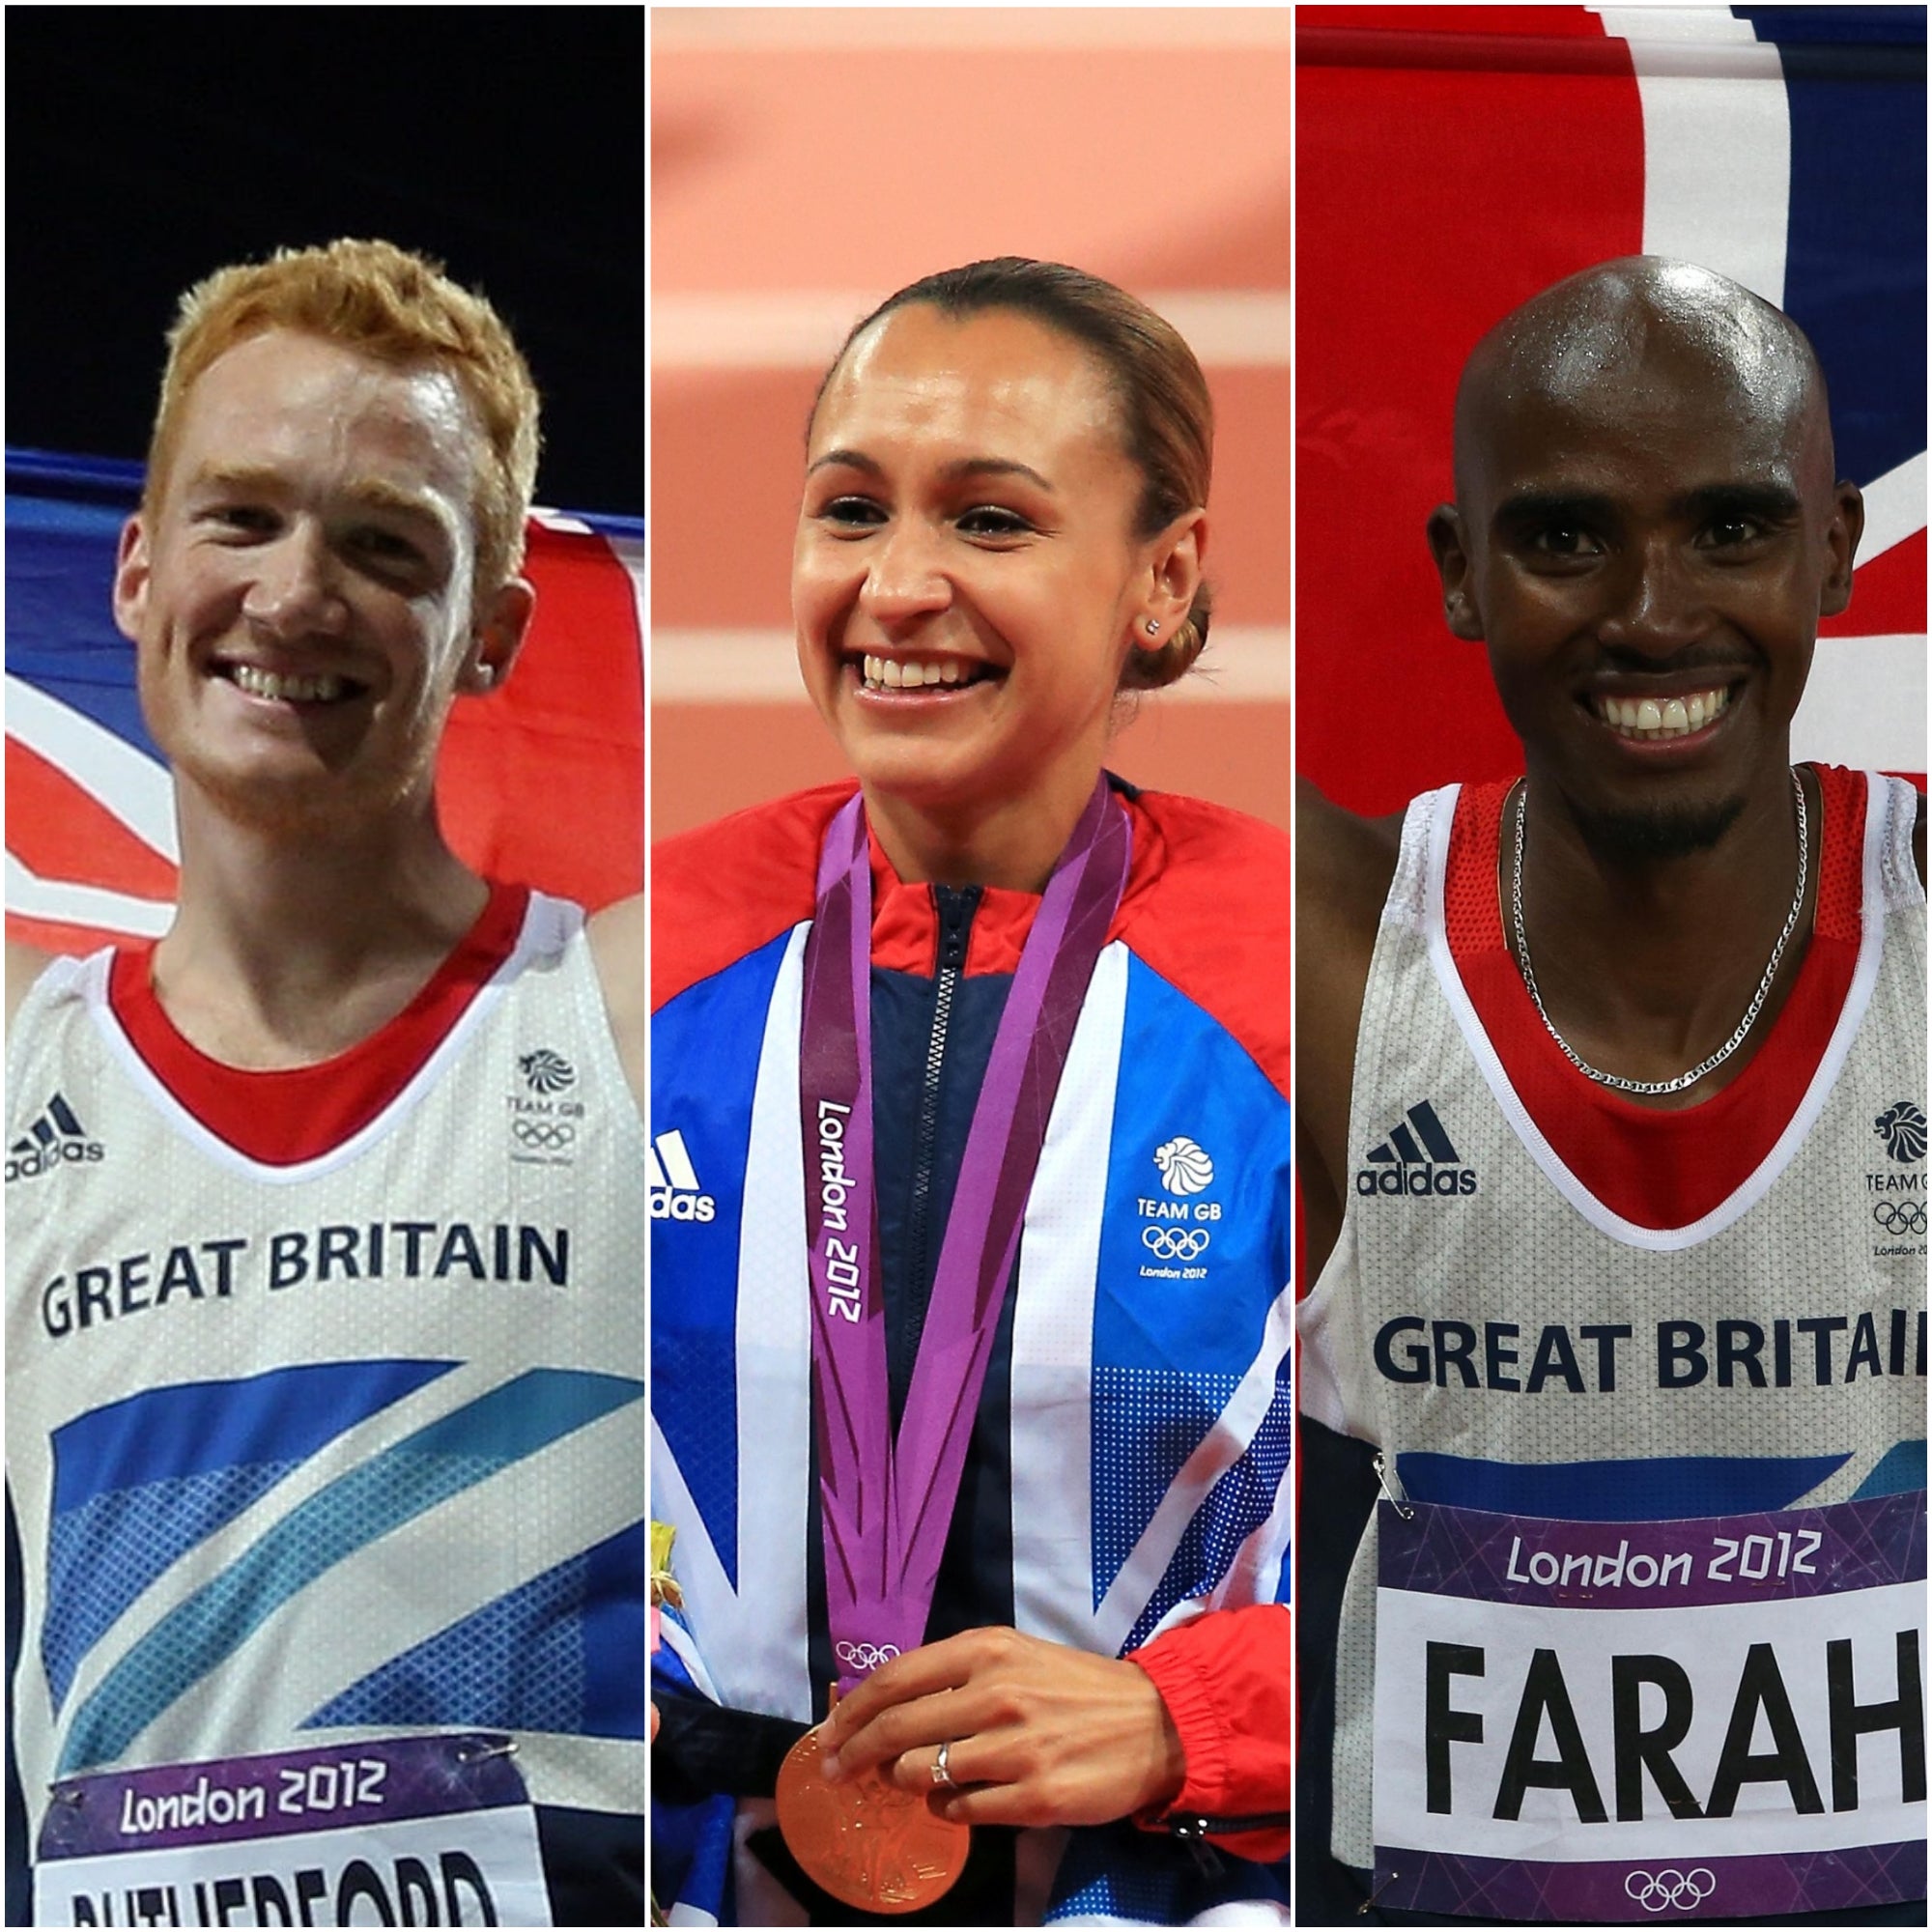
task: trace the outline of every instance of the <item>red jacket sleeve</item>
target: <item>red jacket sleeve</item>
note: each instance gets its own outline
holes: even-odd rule
[[[1285,1605],[1259,1605],[1202,1614],[1127,1654],[1152,1680],[1179,1732],[1186,1759],[1185,1782],[1167,1812],[1144,1821],[1151,1829],[1172,1831],[1196,1819],[1208,1821],[1207,1836],[1240,1857],[1267,1862],[1287,1856],[1291,1833],[1275,1821],[1291,1811],[1293,1619]],[[1268,1819],[1263,1829],[1230,1831],[1210,1828],[1240,1819]]]

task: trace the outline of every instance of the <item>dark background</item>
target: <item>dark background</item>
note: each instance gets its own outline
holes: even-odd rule
[[[545,400],[538,500],[554,508],[642,515],[644,461],[644,13],[642,8],[11,8],[6,11],[7,202],[6,440],[10,445],[129,459],[143,456],[177,295],[217,266],[345,236],[381,237],[441,259],[454,278],[486,294],[516,333]]]

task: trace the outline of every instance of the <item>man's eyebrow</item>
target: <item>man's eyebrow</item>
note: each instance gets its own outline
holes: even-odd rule
[[[1747,515],[1775,522],[1796,516],[1803,505],[1795,490],[1785,484],[1743,480],[1698,486],[1672,498],[1668,507],[1673,519],[1701,522],[1719,515]],[[1612,497],[1593,492],[1529,489],[1507,496],[1495,509],[1493,525],[1496,529],[1517,532],[1568,523],[1605,525],[1615,521],[1620,512]]]
[[[939,474],[947,482],[970,480],[984,476],[1016,475],[1025,478],[1046,493],[1055,494],[1054,486],[1040,473],[1017,460],[987,457],[960,458],[944,466]],[[828,466],[849,468],[875,478],[884,477],[883,466],[861,451],[839,448],[827,451],[808,467],[808,476]]]
[[[354,478],[344,488],[344,494],[357,502],[370,508],[414,517],[441,527],[445,521],[434,495],[403,488],[383,477]]]
[[[1499,529],[1519,530],[1565,523],[1605,523],[1616,514],[1611,498],[1595,493],[1542,490],[1524,490],[1509,494],[1496,505],[1492,524]]]
[[[188,488],[220,492],[228,490],[266,492],[278,487],[280,479],[272,469],[265,466],[229,463],[214,463],[198,469],[187,477]]]
[[[1720,514],[1746,514],[1772,521],[1796,517],[1803,505],[1795,489],[1778,483],[1739,482],[1701,486],[1677,498],[1672,506],[1681,517],[1702,521]]]
[[[432,495],[404,488],[382,476],[353,478],[342,487],[342,494],[359,505],[376,510],[411,517],[441,527],[444,521]],[[285,480],[272,466],[216,462],[188,478],[188,489],[218,494],[229,491],[274,496],[286,488]]]

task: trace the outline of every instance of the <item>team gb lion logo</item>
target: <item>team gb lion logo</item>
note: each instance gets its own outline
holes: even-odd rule
[[[1874,1121],[1874,1131],[1884,1137],[1889,1153],[1895,1160],[1902,1162],[1916,1161],[1924,1157],[1927,1147],[1927,1118],[1920,1108],[1907,1101],[1893,1103]]]

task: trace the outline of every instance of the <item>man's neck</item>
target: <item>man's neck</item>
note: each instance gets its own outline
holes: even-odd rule
[[[301,835],[245,827],[213,815],[185,796],[181,803],[182,862],[178,916],[154,956],[154,987],[170,1020],[194,1046],[224,1064],[256,1069],[316,1064],[363,1040],[407,1007],[488,904],[488,886],[449,851],[432,815]]]
[[[1781,774],[1747,796],[1735,819],[1709,846],[1676,855],[1622,852],[1589,837],[1554,787],[1527,781],[1527,823],[1521,889],[1525,928],[1541,1000],[1558,1034],[1587,1064],[1633,1080],[1667,1080],[1679,1076],[1723,1045],[1752,1002],[1791,911],[1798,871],[1798,837],[1791,781]],[[1795,978],[1810,929],[1822,847],[1822,813],[1815,781],[1805,778],[1809,838],[1806,901],[1750,1036],[1721,1066],[1661,1105],[1693,1105],[1719,1091],[1748,1063]],[[1504,815],[1497,877],[1505,930],[1514,952],[1512,879],[1517,815],[1515,805]]]

